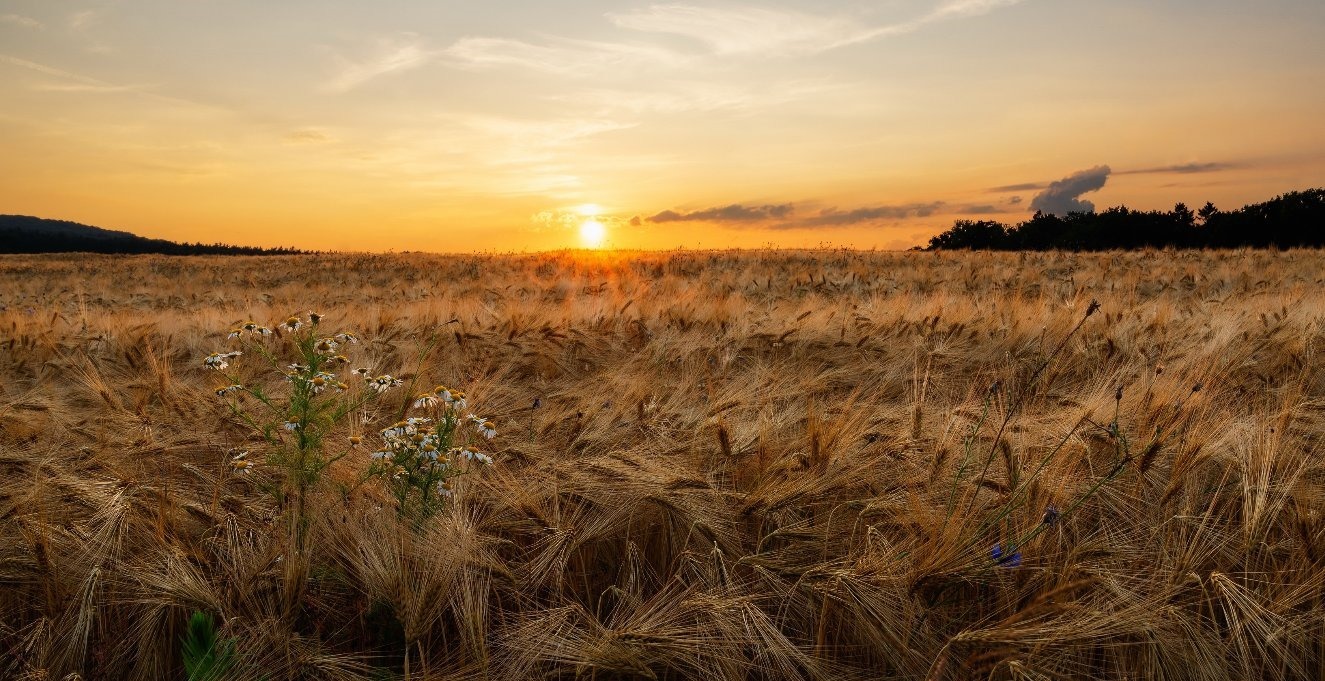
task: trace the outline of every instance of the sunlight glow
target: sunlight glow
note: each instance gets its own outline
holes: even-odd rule
[[[589,203],[576,206],[575,210],[579,215],[592,218],[602,214],[604,212],[599,204]]]
[[[604,224],[595,219],[588,219],[581,224],[579,231],[581,241],[586,248],[601,248],[606,238],[606,228]]]

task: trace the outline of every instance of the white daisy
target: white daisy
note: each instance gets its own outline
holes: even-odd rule
[[[215,370],[225,370],[229,365],[229,360],[241,355],[242,353],[238,351],[234,351],[226,353],[213,353],[207,356],[204,360],[204,365]]]
[[[383,375],[370,380],[369,387],[377,393],[381,394],[393,388],[403,385],[404,381],[393,377],[389,375]]]

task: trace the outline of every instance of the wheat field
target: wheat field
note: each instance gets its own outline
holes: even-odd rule
[[[334,255],[255,258],[60,256],[0,257],[0,677],[8,679],[199,679],[180,644],[194,612],[212,616],[228,679],[1325,679],[1325,466],[1319,455],[1325,427],[1325,255],[1318,251],[1055,254],[822,251],[537,254],[528,256]],[[349,360],[421,385],[450,384],[501,427],[486,446],[494,465],[460,479],[444,508],[421,523],[404,520],[383,485],[363,481],[368,449],[352,447],[310,489],[299,510],[306,546],[295,546],[282,468],[267,460],[263,441],[215,395],[221,380],[202,363],[246,319],[273,326],[316,310],[328,329],[359,334]],[[341,426],[326,446],[376,437],[415,396],[402,387]],[[230,458],[247,449],[253,472],[240,475]]]

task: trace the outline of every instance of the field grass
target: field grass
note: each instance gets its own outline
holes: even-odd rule
[[[224,678],[599,679],[1325,679],[1325,362],[1325,255],[1319,251],[1059,254],[817,252],[215,258],[36,256],[0,259],[0,678],[186,679],[182,641],[196,612],[215,619],[218,657],[230,643]],[[295,547],[283,468],[264,460],[265,444],[214,395],[222,380],[201,363],[245,319],[275,326],[310,309],[326,315],[321,327],[360,334],[351,364],[468,392],[470,408],[502,424],[487,447],[496,464],[459,480],[451,504],[423,523],[402,520],[381,482],[360,483],[370,448],[354,448],[313,485],[300,511],[308,546]],[[402,387],[344,425],[327,446],[339,452],[353,435],[373,440],[414,397]],[[257,469],[243,476],[229,464],[232,449],[248,449]]]

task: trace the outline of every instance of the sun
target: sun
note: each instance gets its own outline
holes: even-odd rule
[[[586,248],[601,248],[607,235],[607,231],[605,226],[602,222],[591,218],[581,223],[579,230],[579,234],[581,241]]]

